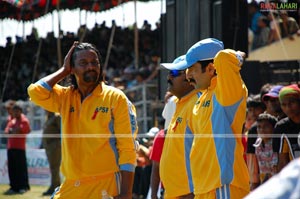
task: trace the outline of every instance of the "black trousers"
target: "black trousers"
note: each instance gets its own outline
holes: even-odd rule
[[[152,165],[148,165],[144,167],[139,167],[137,166],[135,170],[134,182],[133,187],[133,193],[134,193],[140,196],[140,197],[143,196],[143,198],[147,198],[147,195],[149,190],[151,177]]]
[[[17,149],[9,149],[7,150],[8,164],[8,171],[11,189],[15,191],[19,191],[21,189],[25,189],[29,190],[30,189],[28,177],[27,163],[26,160],[26,152],[25,150]]]

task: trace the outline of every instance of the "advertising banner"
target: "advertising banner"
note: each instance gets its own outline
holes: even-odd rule
[[[49,164],[44,149],[27,149],[26,152],[29,180],[29,184],[34,185],[49,185],[50,183],[51,177],[49,168]],[[9,184],[8,170],[7,163],[7,153],[6,149],[0,149],[0,184]]]

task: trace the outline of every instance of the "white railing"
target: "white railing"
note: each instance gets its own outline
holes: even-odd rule
[[[154,124],[153,106],[153,103],[158,100],[158,93],[157,84],[153,83],[142,83],[142,84],[135,86],[124,91],[127,96],[132,102],[135,105],[137,114],[137,120],[139,128],[139,133],[146,133]]]

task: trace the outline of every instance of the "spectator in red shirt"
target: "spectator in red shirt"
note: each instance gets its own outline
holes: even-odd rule
[[[160,160],[164,143],[165,135],[167,129],[161,129],[156,135],[154,139],[153,146],[152,150],[150,154],[150,160],[152,160],[152,166],[151,181],[150,185],[151,189],[151,198],[153,199],[157,199],[157,194],[159,189],[160,181],[159,172],[159,168]],[[163,185],[161,185],[162,189],[163,191]]]
[[[15,101],[10,99],[6,101],[4,105],[8,115],[7,114],[6,120],[2,123],[1,124],[1,132],[2,130],[4,131],[6,127],[9,122],[9,121],[13,119],[12,114],[12,108],[15,103]],[[6,137],[2,137],[1,139],[0,137],[0,146],[6,146],[7,142],[7,138]]]
[[[10,184],[10,189],[5,192],[5,194],[24,193],[30,189],[28,178],[27,164],[26,159],[26,136],[30,131],[30,124],[28,119],[22,112],[22,107],[16,104],[12,108],[12,114],[13,118],[9,121],[5,129],[5,133],[9,135],[7,145],[8,172],[9,176]]]

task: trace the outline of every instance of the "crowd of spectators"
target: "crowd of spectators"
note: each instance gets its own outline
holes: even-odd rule
[[[16,43],[12,44],[12,38],[8,36],[6,46],[0,47],[1,80],[0,82],[1,94],[5,86],[2,100],[5,101],[8,99],[23,100],[27,100],[28,98],[26,89],[29,84],[54,71],[59,68],[57,48],[57,40],[53,32],[49,32],[45,38],[39,38],[36,30],[34,27],[31,34],[27,35],[25,39],[16,36]],[[111,84],[116,84],[119,88],[124,89],[128,87],[133,86],[149,78],[154,78],[157,64],[160,59],[160,31],[161,33],[160,23],[156,22],[156,27],[153,29],[146,19],[142,28],[138,29],[138,50],[139,48],[138,70],[135,66],[134,35],[134,27],[121,28],[115,24],[115,31],[113,39],[113,44],[111,49],[108,63],[105,74],[106,80]],[[96,23],[92,29],[88,29],[84,24],[80,26],[77,33],[69,32],[61,32],[59,37],[61,42],[61,54],[63,59],[68,50],[75,40],[79,40],[83,42],[88,42],[94,44],[100,52],[102,57],[102,67],[104,64],[112,30],[104,21],[101,25]],[[12,55],[12,60],[10,68],[9,66],[9,60]],[[38,48],[41,41],[41,49],[38,54]],[[36,61],[38,63],[36,68],[35,66]],[[10,72],[7,72],[8,67]]]
[[[245,133],[246,141],[244,146],[246,155],[246,161],[250,177],[250,189],[254,192],[245,198],[299,198],[299,189],[292,187],[300,183],[296,181],[299,177],[298,173],[295,174],[295,179],[285,174],[292,172],[291,168],[287,167],[288,171],[285,173],[281,173],[282,169],[290,163],[299,160],[300,143],[298,139],[300,127],[300,92],[299,85],[293,84],[285,86],[278,84],[266,84],[261,87],[260,93],[249,97],[247,101],[247,118],[245,124]],[[279,175],[282,178],[280,183],[276,182],[271,185],[266,181],[273,182]],[[284,180],[289,181],[287,186],[281,186]],[[273,190],[269,192],[265,190],[266,186],[271,190]],[[276,187],[276,189],[270,189],[272,187]]]
[[[0,72],[1,81],[0,82],[1,94],[3,97],[2,102],[8,99],[23,100],[27,100],[26,88],[30,83],[55,70],[61,65],[58,63],[57,40],[53,32],[49,32],[45,38],[39,38],[37,30],[33,28],[32,33],[24,38],[16,36],[15,50],[13,51],[12,37],[7,37],[7,41],[6,46],[0,46],[0,64],[2,69]],[[108,82],[122,89],[130,87],[153,78],[156,75],[155,70],[160,59],[161,53],[161,30],[160,23],[156,22],[156,27],[151,27],[147,20],[145,20],[142,28],[138,30],[139,34],[139,39],[138,47],[139,51],[138,64],[138,70],[135,66],[135,57],[134,44],[135,36],[133,27],[122,28],[113,21],[113,23],[116,27],[108,63],[105,74]],[[300,35],[299,25],[300,17],[299,13],[273,10],[266,11],[262,10],[257,2],[253,0],[248,6],[249,22],[248,28],[249,48],[249,52],[277,41],[281,38],[287,37],[292,40],[294,39],[294,33]],[[88,29],[85,25],[81,25],[76,33],[72,32],[60,32],[59,36],[61,43],[61,53],[62,59],[74,40],[78,40],[95,44],[102,56],[102,62],[104,65],[112,29],[111,27],[107,27],[105,21],[101,24],[96,24],[92,29]],[[41,50],[38,55],[38,47],[41,40]],[[12,55],[12,60],[10,65],[10,58]],[[38,66],[35,68],[36,62]],[[10,69],[7,74],[8,67]]]
[[[263,10],[257,2],[254,0],[248,5],[249,22],[249,26],[248,30],[249,34],[249,51],[254,50],[280,40],[282,38],[288,37],[290,40],[294,40],[294,34],[300,35],[299,22],[300,24],[300,13],[297,12],[299,11],[289,12],[286,10]]]

